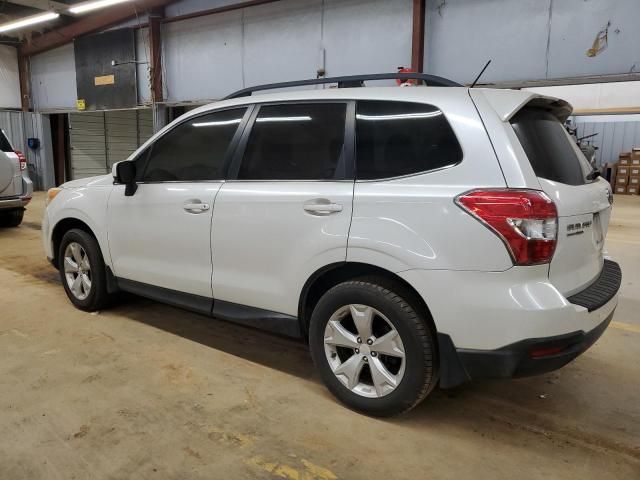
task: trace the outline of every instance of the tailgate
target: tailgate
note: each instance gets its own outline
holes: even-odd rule
[[[22,195],[22,176],[20,166],[20,160],[9,141],[4,132],[0,129],[0,197],[8,197]]]
[[[578,147],[566,131],[562,122],[551,109],[547,109],[538,101],[532,106],[524,106],[509,120],[543,191],[555,202],[558,212],[558,228],[556,249],[550,265],[549,278],[564,296],[570,296],[584,289],[598,278],[603,267],[604,257],[603,247],[611,212],[611,191],[609,183],[600,178],[592,179],[591,167]]]
[[[13,151],[9,152],[0,151],[0,197],[7,197],[16,196],[22,194],[22,177],[20,167],[20,162],[18,156]]]

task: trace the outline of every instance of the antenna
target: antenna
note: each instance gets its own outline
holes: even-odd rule
[[[487,62],[475,79],[470,86],[470,88],[473,88],[476,84],[477,82],[480,78],[491,62],[492,61],[491,59],[487,61]]]

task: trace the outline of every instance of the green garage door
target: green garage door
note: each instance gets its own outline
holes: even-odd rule
[[[82,178],[109,173],[114,163],[125,159],[132,153],[153,134],[152,117],[150,108],[140,110],[131,110],[99,112],[73,113],[69,114],[69,132],[71,155],[71,163],[72,179]]]

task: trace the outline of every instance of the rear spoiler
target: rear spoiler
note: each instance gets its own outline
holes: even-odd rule
[[[542,108],[550,112],[563,122],[571,115],[573,108],[568,102],[554,97],[550,97],[526,91],[499,89],[483,89],[476,88],[468,90],[472,98],[482,95],[498,115],[503,122],[507,122],[522,108],[526,105],[533,107]]]

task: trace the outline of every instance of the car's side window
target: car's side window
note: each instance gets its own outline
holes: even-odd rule
[[[231,142],[246,111],[246,107],[236,109],[226,110],[192,118],[178,125],[156,141],[150,148],[149,157],[141,180],[145,182],[217,180],[224,179],[224,161]],[[145,157],[146,152],[142,152],[141,159]]]
[[[356,109],[356,178],[365,180],[389,178],[423,172],[457,164],[462,160],[462,151],[460,145],[442,111],[432,105],[416,103],[384,101],[358,101]]]
[[[344,147],[345,129],[346,103],[294,103],[288,104],[261,106],[251,130],[238,175],[239,180],[318,180],[341,179],[344,175],[345,151]]]

